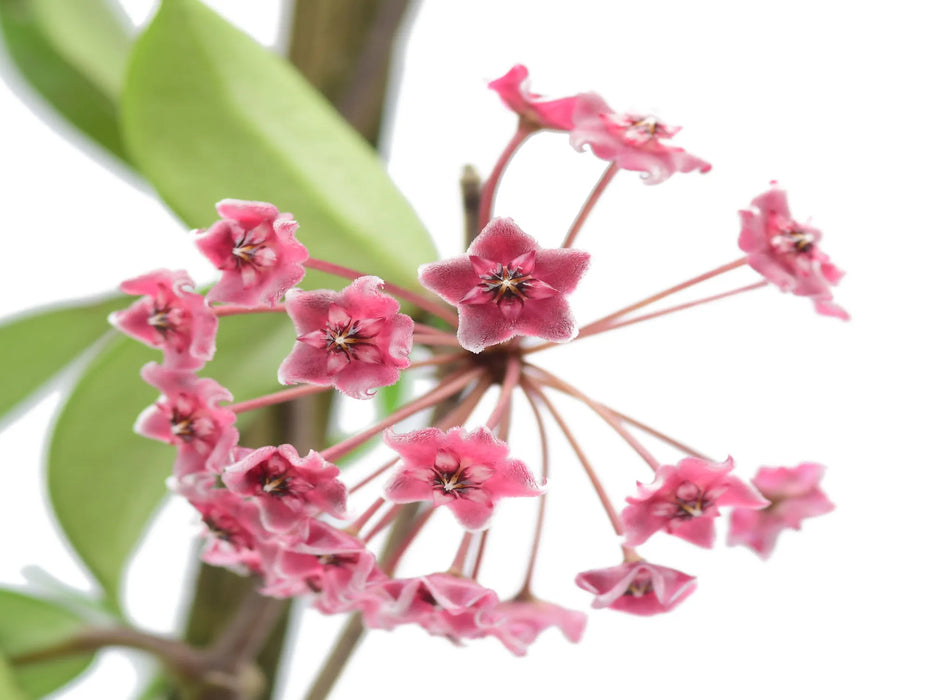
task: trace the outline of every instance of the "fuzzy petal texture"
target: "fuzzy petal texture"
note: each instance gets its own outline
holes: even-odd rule
[[[763,559],[767,559],[773,551],[779,534],[786,529],[800,529],[804,519],[825,514],[834,510],[834,506],[818,485],[826,471],[822,464],[803,463],[795,467],[762,467],[751,481],[772,504],[766,508],[759,510],[737,508],[731,513],[728,545],[747,545]]]
[[[497,92],[504,103],[519,116],[520,120],[532,128],[540,128],[567,131],[573,128],[573,116],[577,100],[576,96],[552,100],[542,100],[541,96],[528,90],[528,69],[523,65],[517,64],[504,75],[488,84],[489,88]]]
[[[487,526],[497,501],[504,497],[538,496],[543,492],[524,463],[508,456],[508,445],[494,436],[487,428],[481,427],[469,432],[457,427],[444,432],[434,427],[399,435],[387,430],[384,434],[385,443],[401,456],[402,460],[385,489],[385,499],[397,503],[430,501],[436,506],[448,506],[462,526],[469,530],[479,530]]]
[[[639,482],[637,496],[625,499],[629,505],[621,512],[621,520],[626,536],[626,546],[635,546],[644,542],[653,534],[661,529],[702,547],[711,548],[714,540],[713,518],[719,515],[718,506],[735,506],[751,509],[765,508],[770,503],[752,486],[745,483],[730,473],[735,465],[730,457],[724,463],[718,464],[691,457],[680,461],[676,466],[666,465],[658,468],[654,482],[646,485]]]
[[[286,532],[294,529],[307,527],[307,522],[322,513],[341,518],[346,514],[347,487],[339,480],[339,469],[321,458],[319,454],[313,451],[301,458],[293,446],[287,444],[276,447],[268,446],[252,451],[242,460],[226,468],[222,476],[223,481],[232,492],[244,497],[254,498],[258,505],[263,526],[271,532]]]
[[[203,296],[194,292],[194,282],[185,271],[171,271],[162,269],[122,283],[121,289],[125,294],[144,295],[127,309],[113,312],[108,319],[111,324],[128,335],[164,352],[164,366],[171,369],[186,370],[199,370],[214,356],[218,321]]]
[[[695,171],[706,173],[713,167],[707,162],[688,153],[684,149],[664,143],[679,131],[679,127],[669,127],[650,115],[615,113],[601,97],[594,93],[586,93],[578,96],[573,118],[574,127],[570,134],[571,146],[581,151],[588,144],[596,157],[614,162],[619,168],[640,172],[644,184],[659,184],[678,172],[685,173]]]
[[[810,298],[818,314],[849,320],[849,314],[834,302],[831,287],[837,284],[844,273],[831,263],[828,257],[819,247],[822,235],[819,230],[807,224],[798,223],[791,217],[785,191],[775,186],[752,201],[751,209],[739,211],[741,226],[739,246],[748,256],[748,264],[782,291]]]
[[[465,255],[422,266],[419,270],[419,279],[424,286],[458,308],[459,318],[458,339],[464,348],[477,353],[489,346],[504,342],[519,334],[556,342],[567,342],[577,335],[577,327],[566,298],[575,288],[589,264],[589,254],[575,249],[541,249],[533,238],[522,231],[511,219],[498,218],[492,220],[472,243]]]
[[[597,595],[593,603],[594,608],[609,608],[638,615],[648,616],[670,611],[688,597],[696,588],[695,578],[676,570],[642,561],[624,563],[618,566],[584,572],[575,577],[578,586]]]
[[[215,205],[222,218],[207,229],[197,231],[196,244],[201,251],[222,273],[220,281],[207,293],[207,301],[235,303],[250,306],[275,305],[288,289],[300,282],[305,273],[304,262],[308,256],[307,249],[294,237],[297,226],[289,214],[281,213],[269,203],[226,199]]]
[[[399,313],[399,302],[382,291],[383,281],[376,276],[365,276],[355,280],[341,292],[322,290],[309,292],[290,290],[286,295],[286,311],[294,322],[298,340],[279,368],[279,381],[285,384],[304,383],[331,385],[351,397],[360,399],[373,398],[376,388],[397,383],[401,371],[409,366],[414,323],[409,316]]]
[[[141,374],[146,382],[160,390],[161,395],[154,404],[141,413],[134,426],[135,432],[146,437],[175,445],[178,449],[173,471],[175,477],[180,478],[202,471],[217,473],[228,463],[230,454],[240,438],[235,428],[236,414],[227,408],[219,406],[219,401],[232,401],[231,393],[211,378],[198,378],[192,371],[168,369],[153,362],[142,367]]]

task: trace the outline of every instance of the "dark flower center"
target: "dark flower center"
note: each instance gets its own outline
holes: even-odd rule
[[[268,469],[267,467],[263,467],[259,479],[259,484],[263,493],[276,497],[281,497],[289,494],[290,490],[289,483],[292,477],[281,471]]]
[[[782,252],[806,253],[813,249],[814,243],[814,236],[810,233],[794,229],[786,229],[781,231],[773,237],[772,243],[776,248]]]
[[[469,479],[468,472],[462,465],[458,465],[453,471],[448,467],[443,467],[435,465],[433,469],[433,484],[436,489],[458,498],[462,496],[464,491],[477,488],[477,484],[474,483]]]
[[[363,335],[357,322],[352,319],[340,324],[327,324],[324,329],[325,339],[326,344],[325,349],[329,352],[343,354],[349,361],[356,356],[355,345],[371,345],[372,336]]]
[[[261,255],[257,260],[257,256],[266,246],[262,243],[248,243],[248,232],[244,232],[234,245],[232,252],[236,266],[239,267],[245,264],[257,267],[265,265]]]
[[[492,301],[498,303],[504,300],[508,301],[517,300],[524,302],[527,297],[527,291],[533,279],[531,275],[525,274],[520,266],[513,268],[498,264],[495,271],[480,277],[481,283],[485,291],[494,295]]]
[[[646,572],[638,573],[624,593],[626,595],[637,597],[641,597],[648,594],[653,593],[653,584],[651,576]]]

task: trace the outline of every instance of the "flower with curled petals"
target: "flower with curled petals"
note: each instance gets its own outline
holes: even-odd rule
[[[253,450],[240,461],[227,467],[222,474],[223,481],[232,492],[244,497],[253,497],[258,505],[263,526],[273,532],[285,532],[306,520],[322,513],[338,517],[345,516],[347,491],[345,485],[338,479],[339,469],[321,458],[317,452],[312,451],[303,459],[292,445],[286,444],[278,447],[268,446]]]
[[[566,298],[575,288],[589,264],[589,254],[575,249],[543,249],[509,218],[495,218],[487,225],[462,256],[421,266],[418,273],[421,284],[458,308],[459,322],[457,337],[463,347],[477,354],[489,346],[507,341],[517,335],[525,335],[555,342],[567,342],[577,335],[577,328]]]
[[[524,65],[517,64],[504,75],[488,84],[489,88],[497,92],[504,103],[518,115],[522,123],[529,129],[537,129],[541,128],[568,131],[573,128],[573,115],[577,98],[571,97],[552,100],[541,100],[542,96],[527,90],[528,70]]]
[[[696,588],[696,578],[676,570],[639,560],[624,563],[614,567],[583,572],[576,577],[576,585],[596,595],[593,604],[594,608],[609,608],[644,616],[648,616],[669,611],[685,600]]]
[[[730,473],[734,467],[731,457],[720,465],[698,458],[691,457],[681,460],[676,466],[668,465],[662,466],[657,470],[655,480],[649,485],[638,483],[638,496],[626,498],[628,505],[621,513],[621,521],[626,534],[626,546],[635,546],[644,542],[654,533],[661,529],[702,547],[711,548],[714,540],[713,518],[719,515],[718,506],[733,506],[758,510],[770,504],[757,490]]]
[[[671,138],[679,131],[681,127],[670,127],[651,115],[623,113],[615,113],[602,97],[594,93],[586,93],[578,96],[573,118],[574,127],[570,134],[571,145],[580,152],[588,144],[596,157],[613,162],[621,169],[641,172],[644,184],[659,184],[678,172],[686,173],[696,170],[702,173],[708,172],[712,166],[707,162],[688,153],[684,149],[669,145],[665,141]]]
[[[409,367],[414,323],[409,316],[399,313],[399,303],[392,297],[382,292],[382,280],[374,276],[359,277],[341,291],[320,290],[309,292],[291,289],[286,295],[285,308],[295,325],[298,335],[296,345],[279,367],[278,378],[283,384],[304,383],[332,385],[352,398],[364,399],[374,397],[374,389],[397,383],[401,370]]]
[[[457,643],[462,639],[481,637],[489,633],[487,627],[481,624],[481,618],[498,604],[498,597],[495,592],[480,585],[474,580],[446,573],[436,573],[409,579],[387,579],[371,585],[359,602],[367,626],[382,629],[392,629],[400,624],[415,623],[427,630],[430,634],[444,636]]]
[[[397,435],[388,430],[383,434],[386,444],[401,455],[402,461],[385,489],[385,498],[395,503],[426,501],[433,502],[434,506],[445,505],[449,507],[460,524],[469,531],[485,528],[498,500],[504,497],[535,496],[544,493],[523,462],[508,457],[508,445],[494,436],[485,426],[468,432],[456,427],[445,432],[434,427]]]
[[[232,199],[223,199],[215,207],[222,218],[207,229],[198,231],[195,242],[200,251],[222,272],[220,280],[207,294],[207,301],[233,303],[251,306],[275,304],[288,289],[300,282],[305,273],[304,262],[308,256],[307,249],[294,237],[298,225],[289,214],[281,213],[272,204]]]
[[[771,503],[767,508],[759,510],[736,508],[730,517],[729,545],[746,545],[755,551],[763,559],[767,559],[773,551],[779,534],[786,529],[800,529],[802,520],[831,512],[835,507],[818,485],[825,473],[825,466],[814,463],[803,463],[795,467],[762,467],[751,481]]]
[[[211,378],[198,378],[193,372],[169,369],[152,362],[143,367],[141,374],[145,381],[162,392],[154,404],[141,413],[134,426],[135,432],[146,437],[175,445],[178,449],[173,472],[179,479],[204,470],[218,473],[228,463],[230,454],[239,439],[238,431],[233,427],[237,415],[228,408],[218,406],[218,401],[232,401],[231,393]]]
[[[830,287],[837,284],[844,273],[832,264],[827,256],[819,247],[821,232],[814,227],[796,222],[790,215],[786,192],[776,186],[752,200],[752,209],[740,211],[741,228],[739,246],[748,256],[748,264],[783,291],[811,298],[819,314],[849,320],[849,314],[834,302]]]
[[[152,347],[164,350],[164,366],[172,369],[198,370],[214,356],[218,320],[207,304],[204,297],[194,292],[194,282],[186,272],[161,269],[122,283],[120,288],[124,293],[144,296],[126,309],[113,312],[108,319],[111,324],[128,335]]]
[[[488,633],[500,640],[507,649],[517,656],[525,656],[528,648],[544,630],[550,627],[558,627],[569,642],[576,643],[580,641],[586,622],[586,616],[581,612],[564,608],[558,605],[535,599],[523,600],[517,599],[501,603],[487,612],[483,612],[480,617],[480,625],[488,628]]]

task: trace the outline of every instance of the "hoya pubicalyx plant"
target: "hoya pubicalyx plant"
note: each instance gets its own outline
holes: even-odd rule
[[[159,270],[124,283],[123,290],[140,298],[110,319],[123,332],[163,352],[163,362],[144,365],[141,376],[159,395],[137,420],[138,433],[176,447],[171,487],[203,520],[202,560],[252,577],[263,596],[302,599],[325,615],[360,612],[367,626],[386,630],[411,623],[453,641],[493,636],[514,654],[524,655],[543,629],[555,626],[574,643],[583,635],[585,615],[536,594],[534,574],[547,513],[548,445],[566,439],[606,519],[602,539],[621,543],[616,560],[593,559],[591,570],[566,572],[566,578],[594,595],[593,606],[641,616],[667,614],[686,601],[701,605],[695,577],[650,554],[653,540],[672,535],[702,548],[713,548],[717,517],[731,508],[728,543],[745,545],[767,558],[782,531],[834,508],[820,489],[821,464],[767,467],[746,478],[728,455],[712,458],[649,426],[577,388],[573,376],[545,370],[535,362],[539,352],[770,285],[812,301],[817,313],[845,319],[831,292],[841,275],[822,249],[821,231],[793,216],[784,190],[773,184],[739,211],[735,235],[742,255],[735,258],[722,241],[724,264],[649,296],[577,321],[572,294],[587,271],[592,252],[575,247],[591,210],[615,177],[638,177],[651,186],[710,171],[710,164],[673,143],[680,130],[649,114],[616,112],[594,92],[549,101],[528,90],[526,69],[519,64],[489,85],[518,117],[517,131],[482,185],[477,228],[465,253],[418,268],[419,292],[385,278],[319,258],[294,237],[300,223],[273,202],[225,199],[215,205],[220,218],[193,233],[194,243],[220,271],[220,281],[202,297],[185,271]],[[496,189],[515,150],[541,131],[565,132],[571,146],[608,163],[569,231],[528,231],[496,206]],[[432,380],[429,388],[359,432],[304,454],[291,444],[245,444],[237,423],[252,411],[329,391],[364,402],[397,382],[404,372]],[[230,350],[214,339],[228,317],[243,314],[287,314],[294,327],[292,351],[272,365],[250,364],[250,372],[276,376],[286,389],[262,396],[235,396],[210,375],[213,359]],[[488,531],[500,502],[512,498],[535,499],[539,506],[529,553],[513,559],[523,581],[517,590],[492,590],[481,575]],[[628,493],[605,487],[600,472],[631,461],[615,448],[594,450],[580,440],[552,398],[570,396],[608,425],[654,478],[634,474]],[[395,574],[401,559],[419,547],[438,510],[448,510],[462,529],[462,539],[450,543],[449,567],[402,578]],[[665,306],[669,298],[749,266],[764,279],[725,292]],[[375,467],[343,468],[351,452],[380,436],[389,458]],[[395,523],[406,504],[414,504],[414,520],[383,556],[373,548],[378,536]],[[526,411],[539,428],[540,448],[528,449],[526,435],[509,435],[517,413]],[[680,460],[663,464],[639,441],[643,432],[683,452]],[[341,289],[302,288],[305,270],[324,272],[347,281]],[[359,497],[377,479],[383,486],[376,497]]]

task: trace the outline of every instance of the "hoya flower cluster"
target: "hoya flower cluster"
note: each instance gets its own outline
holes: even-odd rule
[[[820,231],[792,219],[783,190],[771,188],[740,213],[739,246],[746,256],[579,326],[570,299],[588,269],[590,254],[573,246],[590,210],[620,170],[638,171],[646,184],[658,184],[677,173],[708,172],[710,164],[669,143],[679,130],[650,115],[616,113],[594,92],[548,101],[526,89],[527,69],[518,65],[490,85],[518,116],[518,129],[484,185],[478,213],[480,227],[464,254],[420,267],[421,293],[402,289],[376,277],[313,258],[295,236],[298,223],[269,203],[225,199],[216,206],[221,219],[196,235],[197,245],[221,272],[220,281],[202,298],[185,272],[160,270],[124,283],[123,290],[142,298],[111,318],[118,329],[164,352],[163,362],[145,365],[141,376],[161,394],[136,422],[138,433],[176,446],[173,487],[195,507],[205,525],[203,560],[256,576],[263,593],[279,597],[306,596],[324,614],[359,610],[368,626],[387,629],[410,622],[455,641],[491,635],[520,655],[544,628],[555,626],[574,642],[582,636],[584,614],[535,597],[532,580],[544,522],[548,469],[548,432],[555,426],[571,446],[608,520],[605,540],[622,542],[616,559],[566,577],[594,596],[593,605],[645,616],[670,611],[695,591],[696,578],[664,563],[648,561],[640,550],[664,532],[706,549],[714,546],[714,523],[722,508],[732,508],[729,543],[747,545],[766,558],[781,531],[833,508],[818,486],[824,468],[809,461],[796,467],[763,468],[749,483],[736,474],[732,458],[716,461],[594,399],[572,382],[534,365],[532,355],[547,348],[774,283],[779,289],[812,299],[818,313],[845,318],[830,290],[842,274],[820,249]],[[544,130],[567,132],[572,146],[608,161],[607,169],[561,242],[541,243],[510,218],[492,216],[497,185],[514,151],[533,133]],[[236,427],[238,414],[333,389],[361,401],[399,380],[401,371],[435,371],[434,387],[362,431],[302,456],[292,445],[243,446]],[[202,372],[215,353],[215,337],[221,316],[259,311],[288,314],[295,326],[295,348],[270,372],[292,387],[265,397],[237,397]],[[487,588],[478,578],[488,532],[499,501],[516,497],[537,499],[539,515],[520,590],[508,594]],[[607,423],[655,475],[626,494],[610,493],[600,480],[599,470],[621,468],[629,461],[615,449],[588,454],[551,398],[556,393],[574,398]],[[409,578],[396,577],[396,567],[437,510],[446,509],[463,529],[462,539],[450,545],[451,566]],[[766,280],[691,302],[638,314],[669,296],[748,264]],[[341,468],[349,453],[380,434],[392,458],[348,488]],[[508,444],[513,411],[528,410],[540,428],[541,446],[533,463],[522,460],[521,443]],[[406,534],[379,559],[373,545],[403,509],[403,504],[417,504]],[[675,464],[661,464],[631,431],[644,431],[684,452]],[[342,276],[350,282],[343,290],[299,290],[307,268]],[[380,477],[383,491],[370,503],[351,503],[350,496]],[[403,431],[400,421],[430,412],[431,426]],[[487,415],[474,415],[488,391],[492,407]],[[399,299],[418,309],[417,320],[402,312]],[[554,231],[535,232],[545,241]]]

